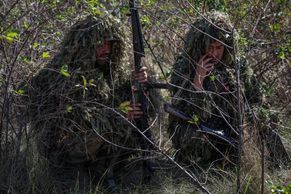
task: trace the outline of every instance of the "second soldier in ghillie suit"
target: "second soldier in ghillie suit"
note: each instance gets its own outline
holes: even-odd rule
[[[30,102],[29,111],[31,122],[31,127],[36,136],[38,150],[47,158],[51,165],[56,167],[60,174],[64,173],[67,184],[71,179],[73,186],[78,178],[81,185],[83,181],[92,182],[100,181],[101,176],[107,178],[106,182],[108,186],[114,186],[113,176],[114,166],[117,160],[126,160],[135,149],[140,147],[139,140],[133,136],[133,128],[128,124],[118,108],[120,104],[131,99],[130,70],[124,64],[122,60],[125,48],[124,37],[120,28],[111,20],[90,16],[84,20],[75,24],[64,39],[61,50],[48,65],[39,71],[37,75],[33,77],[29,90],[29,98]]]
[[[240,58],[237,52],[235,37],[236,36],[232,26],[227,16],[218,12],[214,12],[206,17],[197,19],[191,26],[191,28],[186,35],[184,48],[182,52],[178,57],[173,67],[173,72],[171,78],[171,82],[174,86],[172,92],[173,97],[172,102],[173,106],[193,118],[189,121],[185,121],[175,116],[170,115],[169,120],[169,128],[168,130],[174,146],[178,150],[177,157],[180,160],[207,166],[211,163],[225,161],[229,163],[235,163],[236,159],[238,136],[238,111],[237,90],[235,72],[236,65],[234,60]],[[244,90],[249,103],[259,103],[259,90],[254,87],[255,83],[247,66],[241,63],[243,84],[239,87]]]

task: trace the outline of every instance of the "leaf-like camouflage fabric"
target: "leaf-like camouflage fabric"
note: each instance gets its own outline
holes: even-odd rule
[[[171,83],[177,86],[173,88],[172,92],[173,98],[172,102],[173,106],[189,115],[194,119],[190,123],[180,120],[174,116],[170,115],[168,128],[174,147],[179,150],[179,156],[185,160],[193,160],[202,164],[206,164],[221,158],[228,152],[233,152],[233,148],[226,143],[212,136],[205,136],[195,130],[200,129],[202,124],[217,131],[223,131],[225,135],[235,140],[237,136],[237,107],[235,70],[234,53],[237,49],[234,44],[235,33],[226,15],[222,14],[218,12],[214,12],[206,17],[197,19],[191,26],[191,28],[186,35],[184,49],[181,54],[177,57],[175,64],[173,66],[173,72],[171,76]],[[192,83],[195,75],[195,68],[201,56],[205,54],[210,44],[216,40],[221,41],[225,46],[225,48],[222,60],[217,64],[211,74],[205,78],[203,85],[204,91],[195,91]],[[242,78],[249,89],[253,81],[251,74],[247,74],[249,68],[241,62]],[[253,96],[253,93],[258,91],[247,89],[246,94],[249,99]],[[236,56],[238,59],[238,52]]]
[[[132,130],[127,124],[120,114],[116,113],[118,105],[123,102],[130,99],[130,84],[128,79],[130,76],[122,61],[124,46],[123,36],[120,29],[114,22],[107,19],[90,16],[83,21],[79,22],[73,26],[63,41],[61,50],[57,56],[46,66],[42,69],[32,78],[29,90],[30,103],[29,110],[32,130],[37,134],[38,149],[51,161],[58,164],[63,163],[78,163],[91,162],[100,159],[102,154],[112,157],[114,153],[118,150],[118,146],[111,145],[111,143],[134,148],[137,144],[136,139],[131,137]],[[102,45],[105,40],[110,40],[113,44],[112,51],[109,64],[101,65],[96,61],[96,50]]]

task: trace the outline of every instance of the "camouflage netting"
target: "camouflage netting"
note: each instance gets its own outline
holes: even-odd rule
[[[31,81],[28,91],[30,104],[29,105],[29,112],[31,120],[31,129],[36,135],[38,150],[54,164],[77,164],[101,160],[104,155],[108,158],[113,157],[115,153],[119,150],[117,146],[112,146],[112,144],[134,148],[138,147],[137,139],[132,138],[132,130],[121,116],[116,113],[118,105],[123,102],[130,100],[131,90],[130,84],[128,80],[130,76],[129,67],[125,67],[122,60],[125,46],[121,29],[111,20],[89,16],[84,20],[74,25],[65,38],[59,53],[52,61],[35,75]],[[96,51],[106,39],[113,43],[112,51],[109,64],[101,65],[96,61]]]
[[[250,103],[255,103],[259,101],[258,91],[253,87],[256,83],[252,77],[252,73],[245,63],[240,60],[239,53],[236,47],[237,36],[227,16],[218,12],[214,12],[204,18],[200,18],[190,26],[191,28],[186,35],[184,48],[173,66],[173,73],[171,77],[171,83],[178,86],[172,90],[173,94],[172,104],[176,107],[189,115],[193,116],[193,120],[192,124],[186,122],[178,119],[174,116],[170,116],[170,121],[169,132],[175,148],[180,150],[181,158],[191,157],[197,162],[203,164],[224,158],[223,154],[227,154],[228,152],[235,153],[233,148],[222,141],[211,136],[205,136],[195,131],[200,128],[200,123],[218,131],[222,130],[231,138],[236,139],[238,119],[237,102],[236,96],[237,91],[235,73],[235,57],[242,67],[242,79],[246,82],[242,89],[247,88],[246,95]],[[223,56],[219,64],[216,64],[214,69],[209,76],[206,77],[203,83],[204,92],[195,91],[194,87],[192,83],[194,78],[196,65],[201,57],[206,53],[210,44],[217,40],[224,44],[225,48]]]

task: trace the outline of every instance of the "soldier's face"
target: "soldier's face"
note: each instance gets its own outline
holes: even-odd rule
[[[96,55],[96,59],[97,63],[101,65],[105,64],[109,61],[111,52],[112,43],[109,41],[105,41],[98,49],[97,47]]]
[[[211,43],[208,49],[207,54],[210,58],[212,58],[211,62],[213,62],[215,64],[219,63],[219,60],[220,62],[223,56],[224,50],[224,45],[217,41],[216,41],[212,43]]]

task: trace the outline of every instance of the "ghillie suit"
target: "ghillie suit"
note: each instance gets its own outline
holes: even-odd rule
[[[191,28],[186,35],[184,48],[173,66],[173,72],[171,76],[171,83],[177,87],[173,87],[172,92],[173,97],[172,101],[172,105],[192,117],[192,121],[186,122],[172,115],[169,118],[169,126],[168,130],[174,146],[178,151],[178,158],[184,161],[193,161],[198,164],[208,166],[211,162],[224,161],[231,163],[235,162],[235,155],[237,151],[238,130],[236,126],[238,126],[238,113],[237,109],[238,105],[237,96],[237,90],[235,74],[235,65],[234,56],[239,59],[238,53],[236,53],[235,42],[236,35],[227,17],[221,13],[215,12],[208,17],[199,19],[192,24]],[[222,42],[225,47],[223,56],[220,62],[216,64],[213,71],[205,79],[203,83],[204,91],[196,91],[193,85],[196,65],[201,57],[206,53],[211,43],[216,40]],[[241,88],[246,88],[245,93],[249,103],[255,103],[259,102],[259,90],[256,85],[255,81],[248,72],[249,68],[240,61],[242,69],[241,73],[244,84]],[[202,125],[213,130],[216,133],[228,137],[232,145],[218,137],[213,135],[206,135],[199,131],[204,131]]]
[[[112,166],[112,160],[121,160],[122,157],[127,158],[132,149],[139,148],[139,140],[132,135],[133,129],[128,124],[119,112],[118,107],[122,102],[131,100],[131,87],[129,79],[130,75],[122,60],[123,54],[125,47],[121,30],[111,21],[102,18],[98,18],[90,16],[84,20],[75,24],[64,39],[60,53],[44,68],[39,71],[37,75],[33,77],[29,90],[29,97],[30,103],[29,110],[31,121],[31,128],[36,135],[38,149],[50,162],[53,166],[61,166],[60,170],[71,166],[89,169],[90,168],[94,169],[90,175],[92,179],[99,173],[99,178],[105,175],[107,170]],[[111,50],[110,61],[106,64],[100,65],[96,60],[96,51],[103,44],[106,39],[113,43]],[[120,148],[120,146],[129,148],[128,150]],[[69,178],[77,179],[74,176]]]

